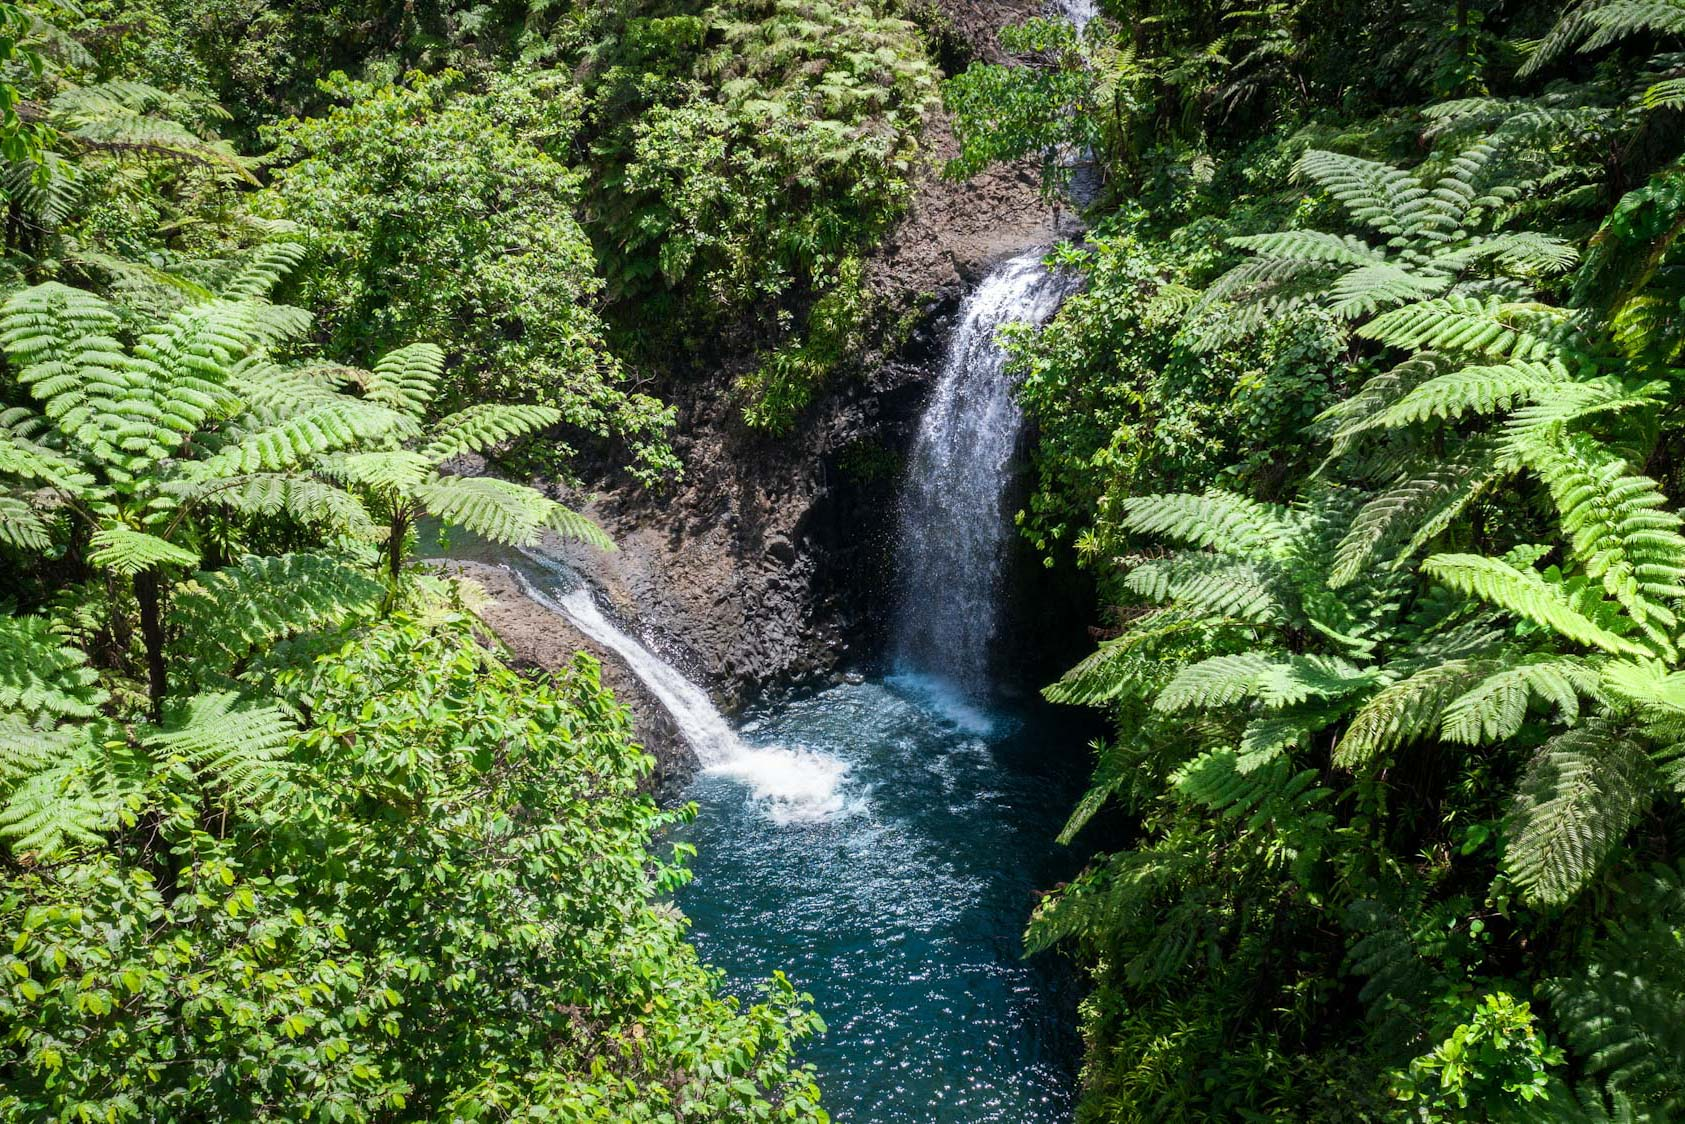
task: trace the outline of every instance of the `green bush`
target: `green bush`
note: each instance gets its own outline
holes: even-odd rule
[[[822,1026],[780,976],[753,1006],[717,994],[718,981],[683,940],[684,920],[656,898],[684,878],[682,867],[648,852],[652,835],[685,813],[660,813],[638,785],[652,761],[629,745],[628,716],[598,684],[596,666],[583,656],[555,683],[518,677],[472,639],[466,620],[450,616],[431,626],[403,617],[351,635],[314,663],[277,672],[272,689],[310,719],[288,748],[289,768],[260,806],[201,814],[200,777],[180,765],[158,769],[111,846],[14,868],[0,904],[0,1021],[8,1028],[0,1046],[0,1119],[20,1121],[266,1119],[498,1118],[649,1121],[683,1118],[822,1120],[810,1074],[790,1061],[793,1046]]]

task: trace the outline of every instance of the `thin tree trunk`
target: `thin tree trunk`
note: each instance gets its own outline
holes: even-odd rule
[[[163,587],[161,577],[154,568],[136,574],[133,579],[133,589],[139,606],[141,630],[147,665],[149,712],[153,722],[161,722],[164,698],[167,692],[167,669],[165,659],[162,614]]]
[[[409,514],[406,508],[395,507],[390,524],[390,532],[386,545],[386,564],[389,586],[382,609],[382,616],[389,615],[396,605],[403,562],[403,550],[409,527]]]

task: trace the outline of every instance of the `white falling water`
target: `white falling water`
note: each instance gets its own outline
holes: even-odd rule
[[[534,552],[522,553],[556,581],[551,589],[542,588],[517,567],[510,570],[528,598],[572,623],[584,635],[616,653],[669,713],[705,771],[731,778],[747,786],[777,823],[817,822],[830,820],[852,808],[838,789],[848,767],[833,757],[802,748],[752,746],[744,742],[702,689],[608,619],[583,581],[559,563]]]
[[[998,329],[1010,322],[1042,323],[1056,311],[1070,280],[1044,268],[1039,249],[1011,258],[992,271],[962,305],[933,396],[920,422],[903,493],[898,552],[901,589],[895,654],[900,671],[928,675],[974,699],[986,695],[1002,590],[1006,541],[1010,531],[1005,503],[1012,455],[1023,422],[1003,349],[995,342]]]
[[[1058,0],[1055,7],[1058,14],[1081,29],[1097,16],[1098,12],[1097,0]]]

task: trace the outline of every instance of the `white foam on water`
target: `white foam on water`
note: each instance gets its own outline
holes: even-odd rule
[[[845,797],[841,784],[850,769],[847,764],[829,755],[804,748],[774,747],[748,747],[728,760],[708,767],[706,772],[735,780],[749,789],[753,798],[765,805],[768,815],[777,824],[826,823],[864,809],[862,800]]]
[[[862,801],[846,799],[840,788],[849,766],[827,754],[800,747],[755,747],[744,742],[702,689],[636,639],[614,624],[601,610],[589,588],[570,569],[540,554],[523,550],[527,558],[556,579],[557,589],[547,591],[516,568],[509,569],[526,595],[536,603],[572,623],[581,633],[616,653],[669,713],[705,772],[732,778],[745,786],[774,822],[781,824],[823,823],[860,809]]]

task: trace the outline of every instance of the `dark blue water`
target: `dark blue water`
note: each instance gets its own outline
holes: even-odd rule
[[[704,958],[726,971],[731,988],[747,998],[777,968],[812,996],[830,1032],[804,1055],[817,1066],[826,1105],[839,1124],[1030,1124],[1069,1120],[1077,1053],[1073,981],[1053,958],[1023,959],[1021,934],[1038,892],[1073,874],[1073,859],[1052,841],[1076,795],[1079,733],[1061,729],[1045,710],[968,710],[908,679],[836,687],[751,718],[741,732],[752,746],[802,748],[797,758],[778,751],[722,774],[702,774],[689,793],[701,810],[682,837],[696,845],[695,881],[679,895]]]

